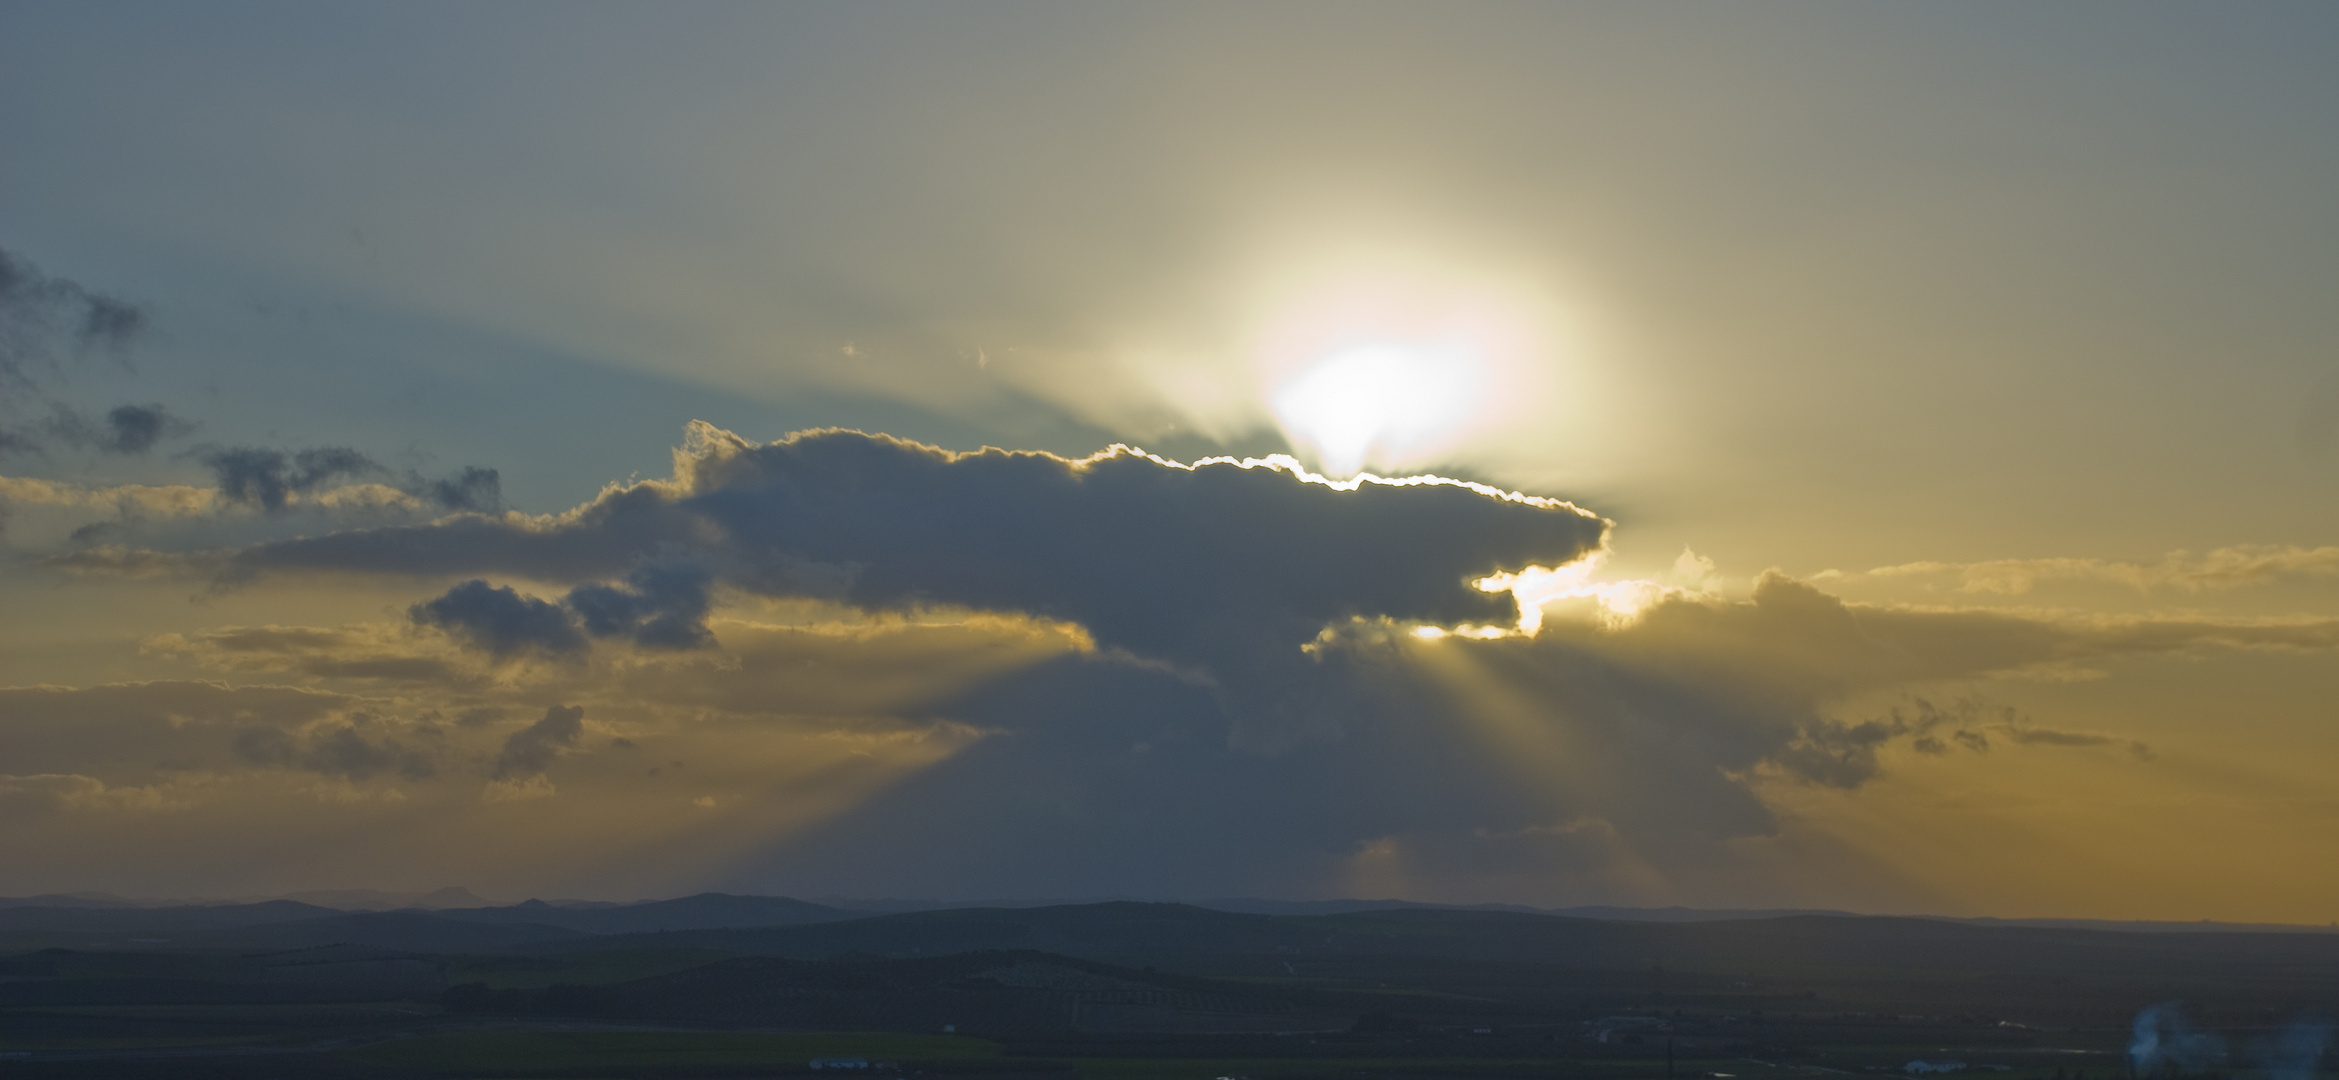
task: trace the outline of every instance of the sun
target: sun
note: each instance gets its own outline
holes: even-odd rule
[[[1431,454],[1461,432],[1482,409],[1488,391],[1483,359],[1464,343],[1379,341],[1355,345],[1336,351],[1301,370],[1273,392],[1271,405],[1288,438],[1315,458],[1326,473],[1342,477],[1354,475],[1371,462],[1410,462]]]
[[[1257,398],[1296,455],[1324,473],[1343,480],[1367,469],[1390,475],[1500,455],[1497,443],[1521,423],[1551,413],[1549,372],[1553,359],[1551,291],[1528,278],[1473,268],[1454,260],[1365,253],[1312,266],[1261,292],[1261,320],[1250,348]]]

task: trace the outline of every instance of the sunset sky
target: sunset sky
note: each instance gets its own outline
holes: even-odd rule
[[[919,899],[1329,897],[2327,923],[2339,912],[2339,266],[2339,9],[2327,4],[138,4],[14,2],[0,12],[0,895],[254,896],[335,887],[632,900],[702,891]]]

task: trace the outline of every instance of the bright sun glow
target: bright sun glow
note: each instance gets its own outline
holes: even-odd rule
[[[1312,267],[1262,291],[1261,320],[1249,349],[1257,374],[1258,403],[1265,404],[1294,452],[1328,475],[1349,478],[1368,468],[1377,473],[1408,472],[1485,457],[1527,421],[1557,419],[1551,392],[1555,362],[1554,312],[1542,289],[1435,259],[1361,254]]]
[[[1579,560],[1556,567],[1529,566],[1520,571],[1494,574],[1472,583],[1483,592],[1512,592],[1519,608],[1518,632],[1532,637],[1540,630],[1546,606],[1568,600],[1589,600],[1595,604],[1600,623],[1613,626],[1629,623],[1656,601],[1679,592],[1654,581],[1633,579],[1600,582],[1594,576],[1606,558],[1603,552],[1595,552]]]
[[[1345,477],[1361,471],[1369,460],[1394,461],[1415,459],[1453,436],[1480,412],[1486,393],[1484,363],[1466,347],[1449,344],[1374,343],[1351,347],[1333,354],[1303,370],[1274,393],[1271,405],[1287,432],[1316,456],[1326,474]]]

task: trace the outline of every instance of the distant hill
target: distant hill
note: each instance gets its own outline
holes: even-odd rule
[[[465,921],[554,926],[586,934],[616,934],[747,927],[788,926],[863,918],[862,914],[783,897],[741,896],[709,892],[670,900],[611,906],[557,906],[536,899],[507,907],[480,907],[436,911],[439,918]]]
[[[225,909],[261,910],[269,902],[286,901],[329,912],[429,911],[470,922],[525,922],[596,934],[797,925],[890,915],[959,910],[1024,910],[1156,902],[1126,897],[1070,899],[1009,898],[961,901],[849,898],[800,899],[709,892],[667,900],[625,902],[567,899],[531,900],[516,904],[493,902],[461,887],[451,886],[421,894],[359,889],[306,891],[260,900],[141,899],[91,892],[0,898],[0,911],[19,908],[146,910]],[[2321,925],[2195,921],[1982,917],[1922,915],[1875,916],[1832,909],[1782,908],[1728,909],[1594,905],[1553,908],[1501,903],[1451,904],[1395,899],[1290,900],[1233,896],[1174,903],[1233,914],[1289,916],[1336,915],[1399,910],[1468,911],[1525,914],[1619,922],[1693,923],[1765,920],[1799,916],[1903,918],[1981,926],[2158,933],[2339,934],[2339,922]],[[148,925],[135,918],[121,925]]]
[[[375,890],[321,890],[287,894],[281,898],[344,911],[378,911],[412,909],[432,910],[494,906],[495,902],[479,896],[464,888],[451,886],[426,893],[400,893]]]
[[[1722,922],[1805,916],[1909,918],[1987,926],[2077,929],[2157,933],[2339,933],[2339,922],[2325,925],[2195,921],[2113,920],[2058,918],[1959,917],[1930,915],[1874,916],[1834,909],[1775,908],[1757,909],[1707,909],[1676,906],[1649,908],[1603,905],[1545,908],[1508,904],[1445,904],[1393,899],[1372,900],[1348,899],[1297,901],[1256,898],[1227,898],[1191,901],[1195,906],[1236,913],[1282,915],[1343,914],[1367,911],[1409,909],[1514,912],[1613,921],[1644,922]],[[867,910],[903,911],[932,909],[944,905],[916,905],[901,901],[875,901]],[[836,906],[857,907],[856,902],[838,901]],[[967,906],[1039,906],[1022,904],[984,905]]]

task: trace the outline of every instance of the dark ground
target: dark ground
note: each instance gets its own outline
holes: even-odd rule
[[[1817,915],[1707,922],[1627,922],[1492,911],[1412,909],[1317,915],[1244,915],[1178,905],[1119,903],[1021,909],[963,909],[862,917],[788,900],[729,897],[583,912],[530,905],[465,911],[346,914],[294,905],[86,912],[33,908],[0,909],[0,1077],[677,1077],[800,1075],[814,1056],[865,1057],[906,1074],[1110,1079],[1163,1077],[1738,1077],[1746,1080],[1893,1073],[1914,1059],[1963,1061],[1966,1075],[2025,1080],[2130,1080],[2129,1030],[2140,1009],[2175,1000],[2197,1037],[2188,1060],[2146,1063],[2152,1075],[2294,1080],[2330,1075],[2331,1057],[2297,1050],[2307,1022],[2339,1013],[2339,934],[2148,933]]]

